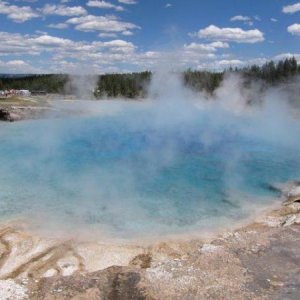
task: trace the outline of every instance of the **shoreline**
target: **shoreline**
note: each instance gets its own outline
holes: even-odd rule
[[[280,187],[284,201],[263,212],[249,223],[208,238],[191,237],[187,239],[164,239],[148,245],[112,244],[86,241],[47,239],[21,231],[17,228],[1,226],[0,233],[0,286],[8,284],[12,290],[24,289],[24,296],[15,299],[80,299],[114,299],[107,296],[112,293],[121,293],[122,297],[117,299],[184,299],[187,294],[193,295],[187,299],[208,299],[212,297],[226,299],[281,299],[276,297],[282,293],[295,293],[300,291],[300,283],[293,283],[293,290],[290,286],[295,277],[290,275],[300,274],[299,248],[300,244],[300,182]],[[254,265],[256,269],[249,273]],[[116,279],[119,284],[115,286]],[[15,289],[10,286],[15,284]],[[265,271],[270,267],[270,271]]]
[[[191,240],[206,240],[213,239],[219,236],[242,228],[259,221],[271,212],[281,208],[284,201],[283,197],[272,197],[269,204],[256,204],[247,206],[243,209],[251,212],[247,217],[233,220],[229,218],[225,219],[221,222],[214,225],[203,228],[195,224],[193,229],[188,227],[181,231],[175,232],[153,234],[146,232],[124,237],[117,235],[108,229],[99,230],[98,226],[84,227],[72,233],[68,231],[69,225],[65,229],[42,226],[39,221],[33,222],[27,217],[17,215],[13,218],[7,217],[0,221],[0,229],[3,227],[11,227],[16,228],[20,231],[25,232],[30,235],[45,239],[49,238],[55,240],[74,240],[80,243],[83,242],[96,243],[101,242],[102,244],[115,245],[126,245],[144,247],[148,247],[154,244],[165,242],[187,242]]]
[[[118,102],[127,103],[147,103],[147,100],[143,99],[126,99],[122,98],[112,99],[93,99],[83,100],[79,98],[67,98],[63,95],[53,94],[48,94],[44,96],[38,96],[22,97],[22,96],[3,99],[0,98],[0,121],[9,122],[16,122],[29,120],[52,119],[76,116],[84,116],[88,115],[99,114],[99,111],[93,112],[89,106],[80,106],[83,101],[89,104],[93,103],[93,109],[99,104],[107,101],[111,103]],[[73,108],[69,105],[75,106]]]

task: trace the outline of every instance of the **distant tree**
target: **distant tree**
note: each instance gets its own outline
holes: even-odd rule
[[[276,62],[272,61],[268,62],[261,66],[255,65],[244,67],[239,69],[230,67],[227,71],[221,72],[198,71],[190,69],[182,73],[182,78],[185,85],[195,91],[205,91],[210,94],[213,94],[215,90],[219,87],[224,77],[224,73],[233,72],[240,75],[245,79],[243,83],[250,85],[252,80],[262,80],[269,84],[275,85],[290,78],[290,77],[300,73],[300,66],[295,58],[293,57]],[[112,98],[116,97],[135,98],[147,96],[147,89],[152,77],[152,73],[148,71],[138,73],[112,74],[99,75],[94,94],[96,98],[102,98],[107,97]],[[76,88],[70,84],[68,75],[62,74],[45,74],[41,75],[32,75],[4,77],[0,78],[0,89],[27,89],[31,91],[40,90],[50,93],[74,93]]]
[[[274,82],[276,79],[276,70],[275,63],[272,61],[271,61],[264,64],[261,69],[261,78],[262,78],[269,82]]]
[[[295,57],[292,57],[290,60],[291,70],[291,74],[293,75],[297,73],[298,68],[297,59],[296,61]]]

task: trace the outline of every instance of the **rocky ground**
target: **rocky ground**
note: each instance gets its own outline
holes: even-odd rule
[[[282,299],[299,299],[300,283],[300,183],[294,183],[281,188],[286,201],[281,206],[247,226],[210,239],[176,240],[152,243],[151,245],[115,244],[69,240],[48,239],[25,233],[16,225],[2,226],[0,233],[0,299],[113,299]]]
[[[0,98],[0,121],[7,121],[11,122],[28,119],[34,119],[43,118],[53,110],[50,105],[47,97],[19,97],[16,96],[8,98]]]
[[[103,110],[99,108],[99,101],[91,100],[82,100],[76,99],[70,95],[68,96],[52,94],[40,96],[22,97],[17,96],[8,98],[0,98],[0,121],[6,121],[11,122],[25,120],[55,118],[61,118],[79,116],[91,116],[103,114]]]

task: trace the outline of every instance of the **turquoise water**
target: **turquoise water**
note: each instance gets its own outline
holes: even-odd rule
[[[130,108],[111,115],[22,122],[11,124],[0,124],[0,218],[7,218],[21,216],[36,222],[41,226],[72,230],[92,227],[108,231],[113,235],[125,237],[129,236],[161,234],[210,229],[240,220],[249,216],[257,206],[271,203],[277,195],[269,186],[270,184],[300,178],[299,166],[300,162],[299,143],[295,138],[300,132],[298,122],[294,121],[279,124],[277,131],[269,131],[268,126],[263,115],[257,116],[241,116],[219,111],[202,111],[193,108],[186,113],[176,117],[169,115],[162,119],[156,109]]]

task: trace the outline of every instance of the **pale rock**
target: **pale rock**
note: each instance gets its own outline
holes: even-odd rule
[[[300,198],[300,186],[296,186],[298,187],[295,187],[291,190],[289,191],[288,196],[291,197],[297,197],[299,196]]]
[[[288,217],[287,217],[283,223],[281,224],[284,226],[289,226],[295,223],[296,217],[297,216],[293,215]]]
[[[43,275],[42,277],[48,278],[46,277],[52,277],[56,275],[57,275],[58,271],[57,273],[57,270],[56,270],[52,268],[52,269],[47,270]]]
[[[201,247],[200,252],[204,254],[209,253],[213,253],[218,251],[221,250],[222,247],[221,246],[217,246],[210,244],[205,244]]]
[[[294,224],[300,225],[300,214],[298,214],[297,213],[296,218],[294,222]]]
[[[27,290],[27,288],[21,285],[17,284],[14,280],[10,279],[6,280],[0,280],[0,299],[2,300],[2,299],[22,300],[28,299]]]

